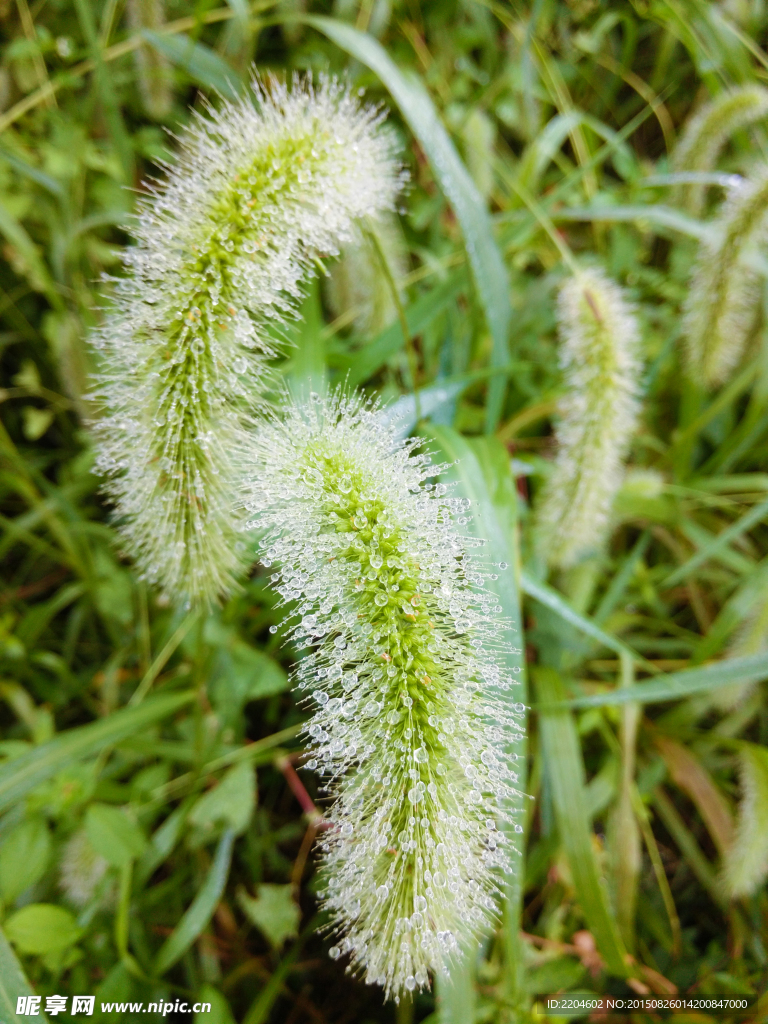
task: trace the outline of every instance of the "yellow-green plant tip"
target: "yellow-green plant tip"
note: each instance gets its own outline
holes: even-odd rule
[[[167,58],[146,42],[134,50],[134,59],[137,75],[137,80],[144,107],[148,115],[155,120],[161,120],[169,114],[173,105],[172,80],[172,68]],[[128,0],[126,11],[129,27],[134,34],[146,29],[156,31],[162,27],[165,21],[163,0]]]
[[[639,354],[639,331],[636,316],[621,289],[598,268],[590,268],[567,280],[560,292],[558,308],[560,361],[565,379],[565,392],[559,404],[560,420],[556,429],[557,451],[553,470],[546,484],[538,510],[538,540],[549,564],[566,568],[603,542],[615,494],[622,483],[623,463],[637,419],[640,365]]]
[[[318,255],[333,254],[352,237],[355,221],[391,209],[402,180],[390,136],[381,129],[382,113],[361,105],[345,86],[324,77],[317,87],[296,78],[291,88],[274,80],[253,82],[251,95],[196,117],[182,138],[178,160],[163,184],[152,186],[141,204],[134,232],[138,243],[125,254],[126,276],[115,282],[113,307],[94,339],[103,367],[97,393],[106,414],[96,425],[98,468],[107,478],[125,545],[147,578],[176,601],[209,604],[232,591],[248,560],[233,510],[240,456],[252,418],[270,381],[268,370],[277,328],[293,315]]]
[[[465,520],[466,501],[448,496],[446,485],[427,482],[439,472],[413,440],[401,442],[359,398],[317,398],[305,408],[292,408],[259,430],[246,505],[262,538],[262,564],[275,567],[271,583],[294,614],[290,635],[295,644],[309,649],[295,672],[296,686],[313,712],[307,726],[310,768],[319,771],[331,804],[320,843],[322,864],[320,898],[336,934],[330,957],[350,956],[350,968],[395,997],[429,984],[429,972],[445,972],[496,915],[501,875],[509,866],[510,846],[505,834],[515,830],[513,809],[519,796],[510,752],[525,708],[514,700],[514,677],[506,677],[499,654],[505,650],[495,597],[482,584],[494,571],[471,558],[451,519]]]
[[[740,754],[741,784],[742,794],[739,810],[739,816],[735,839],[725,858],[724,869],[724,879],[729,895],[733,898],[748,896],[755,892],[763,883],[768,875],[768,751],[764,747],[749,743],[742,743]]]
[[[713,387],[723,383],[740,360],[755,318],[761,283],[761,276],[743,263],[743,256],[764,236],[766,215],[768,211],[768,166],[764,166],[741,186],[733,189],[716,223],[716,233],[712,241],[702,241],[686,299],[684,324],[688,369],[691,377],[705,387]]]
[[[674,152],[673,165],[677,172],[707,172],[714,169],[721,151],[735,132],[768,116],[768,90],[759,85],[748,84],[726,89],[689,119],[682,136]],[[685,206],[692,214],[699,215],[704,204],[705,186],[698,184],[676,185],[673,200],[676,204]]]

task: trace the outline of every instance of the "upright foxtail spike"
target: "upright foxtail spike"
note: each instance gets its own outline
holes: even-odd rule
[[[768,89],[758,85],[748,84],[725,90],[703,107],[689,119],[673,156],[674,171],[710,172],[715,168],[719,155],[729,140],[738,129],[756,123],[768,116]],[[700,184],[676,185],[672,201],[698,217],[704,205],[705,186]]]
[[[403,178],[389,137],[381,128],[382,114],[359,104],[346,87],[324,78],[318,88],[295,79],[292,89],[274,80],[252,83],[252,95],[197,117],[182,138],[178,162],[162,185],[152,187],[140,207],[135,232],[137,243],[124,257],[127,276],[115,282],[114,307],[93,339],[103,361],[97,394],[107,414],[95,425],[99,470],[106,475],[125,544],[148,579],[177,600],[209,604],[231,592],[248,559],[232,506],[239,483],[239,453],[247,439],[247,426],[271,381],[267,363],[275,355],[275,331],[295,313],[305,279],[312,274],[319,254],[334,254],[352,235],[354,222],[392,208]]]
[[[495,597],[483,587],[484,569],[470,558],[450,519],[469,503],[446,495],[446,485],[425,482],[439,471],[411,440],[405,442],[358,398],[316,399],[305,408],[294,407],[259,429],[254,448],[253,478],[244,502],[261,534],[262,565],[275,567],[270,580],[283,601],[296,609],[290,635],[294,643],[310,649],[295,671],[296,686],[313,712],[306,729],[310,759],[304,767],[319,771],[332,804],[320,843],[322,868],[320,897],[336,934],[330,957],[350,956],[351,968],[395,998],[429,984],[429,972],[446,972],[467,940],[478,935],[497,914],[501,871],[508,867],[508,832],[514,829],[515,775],[509,755],[524,710],[497,657],[505,650]]]
[[[742,794],[735,838],[724,859],[724,881],[729,896],[735,898],[751,896],[768,876],[768,750],[755,744],[743,742],[740,746],[741,787]]]
[[[760,275],[742,262],[745,254],[765,236],[768,210],[768,166],[764,166],[751,178],[731,193],[715,225],[716,229],[713,239],[702,241],[686,299],[684,326],[688,367],[691,377],[705,387],[710,388],[724,383],[739,361],[754,323],[760,292]]]
[[[619,287],[599,269],[590,268],[567,280],[560,292],[558,312],[561,365],[567,386],[559,405],[560,421],[556,431],[557,449],[553,471],[546,484],[538,511],[538,534],[541,547],[551,565],[566,568],[603,541],[613,501],[622,480],[622,466],[637,420],[640,365],[639,352],[639,331],[636,316]]]

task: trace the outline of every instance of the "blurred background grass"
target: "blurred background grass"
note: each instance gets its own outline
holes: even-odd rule
[[[0,517],[3,566],[0,600],[0,1020],[14,1022],[18,994],[96,994],[99,1003],[206,997],[218,1022],[480,1022],[524,1020],[543,992],[757,994],[766,990],[768,827],[768,704],[759,681],[768,675],[768,508],[768,360],[764,257],[752,254],[761,284],[746,355],[727,383],[709,394],[690,382],[682,367],[681,310],[698,244],[712,233],[728,179],[711,179],[699,210],[670,176],[675,142],[692,111],[730,87],[767,80],[768,10],[763,0],[581,0],[498,3],[475,0],[274,0],[188,3],[152,0],[0,0],[0,139]],[[227,606],[205,618],[166,606],[132,573],[99,496],[87,431],[88,330],[99,320],[101,275],[117,274],[138,186],[173,156],[173,133],[209,100],[240,93],[254,64],[260,73],[336,72],[388,106],[412,179],[399,217],[310,288],[283,373],[294,381],[344,379],[390,401],[419,388],[423,432],[458,463],[457,487],[477,500],[477,531],[492,540],[494,557],[520,565],[526,657],[532,681],[530,725],[524,833],[504,919],[448,985],[395,1008],[328,959],[313,901],[314,778],[291,767],[301,718],[286,681],[295,652],[272,634],[272,599],[258,568]],[[636,303],[643,339],[644,411],[603,550],[548,578],[531,542],[531,507],[549,473],[559,392],[555,307],[564,247],[600,262]],[[732,131],[715,171],[748,175],[768,158],[765,121]],[[429,129],[425,90],[469,172],[434,161],[450,142]],[[751,884],[739,895],[722,870],[737,849],[752,860]],[[504,607],[516,618],[516,587],[507,584]],[[395,63],[384,67],[376,39]],[[728,657],[721,670],[698,667]]]

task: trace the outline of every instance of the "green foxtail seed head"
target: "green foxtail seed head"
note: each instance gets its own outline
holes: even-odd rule
[[[108,868],[108,862],[93,850],[85,831],[81,829],[73,834],[64,847],[60,864],[60,887],[67,899],[76,907],[83,908],[91,902]]]
[[[674,152],[673,163],[675,171],[709,172],[714,169],[722,149],[736,131],[768,116],[768,90],[758,85],[749,84],[725,90],[688,120],[682,136]],[[699,215],[703,206],[705,193],[705,185],[694,183],[676,186],[673,199],[676,205],[682,205],[695,215]]]
[[[144,42],[133,51],[140,93],[145,110],[150,117],[156,120],[161,120],[169,115],[173,103],[172,80],[172,69],[167,57],[148,43]],[[163,0],[128,0],[126,11],[130,31],[137,34],[144,30],[156,31],[162,27],[165,21],[163,6]]]
[[[605,533],[614,496],[622,481],[622,464],[638,417],[639,333],[635,313],[616,284],[599,269],[588,268],[565,282],[560,293],[558,309],[561,366],[567,389],[559,404],[560,420],[556,433],[557,452],[552,473],[546,484],[538,512],[539,539],[550,563],[564,568],[574,563],[581,555],[600,544]]]
[[[383,426],[374,409],[351,397],[315,398],[304,408],[293,407],[258,430],[252,481],[244,501],[261,536],[262,564],[274,567],[271,584],[293,612],[292,640],[310,650],[296,668],[295,684],[313,713],[306,728],[311,756],[305,767],[319,771],[330,799],[327,828],[321,836],[322,900],[336,936],[330,957],[350,956],[351,968],[395,998],[428,984],[429,971],[446,972],[465,940],[478,934],[496,914],[499,870],[508,866],[508,833],[523,830],[514,821],[516,755],[511,752],[525,706],[514,702],[514,678],[506,678],[497,656],[505,649],[496,600],[482,585],[489,573],[471,558],[450,520],[455,512],[465,522],[466,501],[447,496],[445,485],[426,482],[441,471],[415,450],[418,440],[398,441],[395,428]]]
[[[326,297],[335,318],[354,311],[354,326],[359,334],[369,337],[374,336],[395,320],[398,312],[389,276],[397,288],[407,272],[404,240],[398,223],[394,217],[380,219],[358,232],[353,242],[342,247],[341,259],[331,266],[325,285]],[[386,262],[389,270],[388,276],[381,268],[382,257]]]
[[[237,465],[252,414],[270,381],[267,363],[275,351],[266,331],[293,316],[306,279],[319,255],[333,254],[351,237],[354,221],[391,209],[402,180],[389,136],[381,129],[382,114],[360,105],[347,88],[324,78],[316,89],[295,79],[292,90],[276,81],[252,82],[252,95],[197,117],[182,138],[178,162],[162,185],[154,186],[140,208],[135,229],[137,244],[124,255],[127,276],[115,282],[115,305],[94,339],[104,366],[97,392],[107,414],[96,426],[99,470],[107,476],[126,545],[149,580],[162,586],[170,596],[208,604],[231,591],[247,559],[232,507],[239,480]]]
[[[739,624],[728,647],[727,657],[733,658],[759,654],[768,651],[768,561],[758,567],[729,599],[725,611],[738,617]],[[711,698],[712,704],[720,710],[727,711],[744,702],[759,684],[755,683],[735,684],[713,690]]]
[[[734,841],[726,853],[724,865],[724,880],[729,895],[733,898],[749,896],[763,883],[768,875],[768,751],[764,747],[749,743],[742,743],[740,751],[741,782],[742,794],[739,810],[739,817]]]
[[[744,264],[743,257],[765,236],[768,207],[768,166],[764,166],[741,186],[732,190],[715,225],[716,230],[712,240],[702,241],[686,299],[684,326],[688,367],[691,377],[707,388],[723,383],[741,358],[750,331],[754,323],[761,279],[758,273]]]

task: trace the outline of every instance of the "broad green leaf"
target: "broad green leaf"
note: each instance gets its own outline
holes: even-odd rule
[[[182,33],[174,35],[157,33],[145,28],[141,33],[148,43],[186,73],[198,84],[219,94],[228,101],[238,99],[244,91],[244,87],[236,72],[213,50],[203,44],[194,41]]]
[[[502,367],[509,359],[509,336],[512,314],[509,277],[500,252],[495,242],[492,223],[485,204],[441,121],[429,95],[419,80],[401,70],[375,38],[340,21],[311,15],[306,21],[376,73],[392,95],[403,117],[424,149],[440,187],[453,208],[462,230],[475,285],[492,339],[491,365]],[[500,419],[504,394],[504,380],[500,378],[490,384],[486,414],[486,430],[492,431]]]
[[[160,949],[155,966],[156,974],[160,976],[170,969],[184,954],[196,940],[210,920],[222,896],[229,872],[235,833],[228,829],[220,840],[212,863],[205,880],[192,903],[188,908],[177,926]]]
[[[206,982],[198,992],[195,1002],[203,1004],[201,1010],[196,1013],[194,1024],[236,1024],[228,1002],[224,995],[210,984]],[[205,1003],[209,1004],[209,1009],[205,1008]]]
[[[9,940],[23,953],[43,955],[59,951],[76,943],[81,935],[81,930],[72,914],[64,908],[51,904],[28,904],[6,919],[4,929]]]
[[[445,478],[456,481],[457,492],[472,502],[473,517],[467,529],[471,535],[487,542],[487,553],[483,560],[498,564],[497,579],[486,584],[497,596],[502,609],[502,617],[508,624],[504,638],[510,649],[503,657],[510,677],[518,679],[518,685],[508,697],[510,701],[526,703],[526,685],[520,597],[516,494],[506,449],[496,439],[486,438],[469,441],[448,427],[431,425],[429,429],[439,448],[436,457],[455,463]],[[509,999],[515,1006],[521,1006],[524,988],[524,956],[519,937],[524,875],[524,840],[522,835],[512,833],[512,868],[505,881],[505,934]],[[515,768],[521,789],[525,787],[526,771],[525,750],[516,748],[513,752],[518,758]],[[469,978],[459,979],[456,970],[451,983],[457,993],[468,991]],[[462,971],[471,971],[471,957],[467,957]],[[443,1006],[452,997],[446,994]]]
[[[220,720],[225,727],[232,727],[237,731],[242,729],[242,709],[247,702],[284,692],[289,684],[286,671],[266,653],[240,639],[235,630],[221,624],[216,618],[209,618],[204,625],[203,638],[216,649],[209,673],[208,694]]]
[[[661,675],[651,680],[635,684],[630,690],[619,688],[602,693],[579,697],[566,701],[563,706],[575,708],[614,706],[633,701],[644,704],[659,703],[685,698],[697,693],[707,692],[731,685],[751,683],[768,679],[768,652],[737,658],[727,659],[699,668],[687,669],[667,675]]]
[[[726,852],[724,863],[724,872],[726,884],[731,897],[750,896],[763,883],[768,875],[768,751],[765,747],[743,741],[740,747],[741,775],[741,797],[736,835],[731,846]]]
[[[256,898],[250,897],[243,887],[239,888],[237,894],[238,903],[250,922],[260,930],[274,947],[278,948],[282,946],[286,939],[297,936],[301,912],[292,895],[293,889],[292,885],[263,884],[258,886]]]
[[[141,856],[147,848],[147,842],[139,826],[120,808],[104,804],[92,804],[86,813],[85,824],[88,839],[95,852],[101,856],[114,867],[123,868]]]
[[[5,903],[11,903],[26,889],[37,881],[44,873],[48,865],[51,849],[50,835],[45,820],[40,817],[30,817],[19,824],[5,839],[0,847],[0,894]]]
[[[30,1018],[16,1014],[17,1001],[19,997],[35,995],[3,931],[0,928],[0,1020],[5,1024],[22,1024]],[[37,1022],[48,1024],[46,1016],[41,1013],[38,1017],[32,1018]]]
[[[592,834],[585,790],[585,776],[578,734],[571,714],[566,710],[540,711],[540,728],[544,749],[546,771],[551,784],[555,812],[559,832],[571,870],[578,900],[587,923],[611,974],[626,977],[625,951],[615,920],[609,909],[606,894],[601,883],[592,842]],[[563,685],[558,675],[552,670],[541,668],[534,673],[537,693],[541,702],[551,708],[563,700]]]
[[[200,797],[191,810],[188,819],[189,823],[205,831],[212,831],[217,824],[231,828],[236,835],[244,832],[248,827],[256,802],[256,778],[254,769],[247,762],[237,765],[228,771],[217,785]]]

